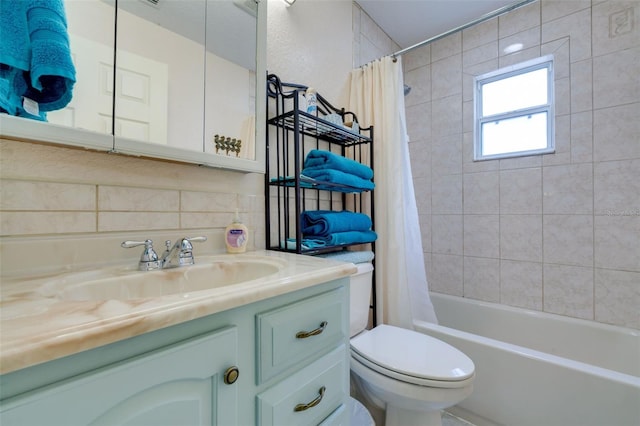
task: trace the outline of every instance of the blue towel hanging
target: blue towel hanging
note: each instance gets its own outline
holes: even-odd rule
[[[12,68],[23,70],[29,70],[31,58],[31,51],[28,27],[26,14],[30,1],[0,0],[0,63]]]
[[[72,92],[76,79],[75,69],[71,57],[64,4],[62,0],[26,0],[20,1],[0,0],[0,65],[4,69],[0,76],[0,107],[9,114],[41,119],[46,117],[45,112],[63,108],[72,100]],[[35,116],[24,110],[22,101],[25,97],[37,103],[40,115]]]
[[[31,0],[27,13],[27,21],[29,29],[32,53],[30,67],[31,83],[32,89],[26,96],[38,102],[41,111],[51,111],[63,108],[72,100],[72,91],[75,81],[75,68],[72,62],[67,27],[66,16],[62,0]]]

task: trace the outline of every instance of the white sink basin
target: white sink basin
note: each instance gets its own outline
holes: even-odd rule
[[[279,259],[256,256],[221,256],[204,258],[194,265],[150,272],[132,271],[106,271],[101,274],[82,274],[71,276],[48,282],[43,290],[46,296],[66,300],[78,301],[95,300],[126,300],[151,298],[178,294],[187,297],[196,292],[233,285],[267,277],[276,273],[285,266],[285,262]]]

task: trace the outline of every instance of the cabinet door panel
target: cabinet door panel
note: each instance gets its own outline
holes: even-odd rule
[[[90,425],[94,426],[128,425],[133,426],[150,425],[194,425],[207,424],[212,417],[211,406],[213,385],[210,378],[200,380],[182,380],[169,383],[162,383],[131,396],[124,401],[108,410]]]
[[[237,423],[237,385],[225,385],[223,375],[227,368],[237,364],[237,331],[235,327],[230,327],[152,352],[46,388],[6,402],[0,415],[0,422],[3,426],[44,424],[51,425],[98,425],[233,424]]]

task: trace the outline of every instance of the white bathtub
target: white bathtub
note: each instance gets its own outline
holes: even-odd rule
[[[458,406],[465,411],[494,423],[511,426],[531,425],[536,426],[605,426],[640,425],[640,330],[604,325],[599,323],[445,295],[432,293],[431,296],[440,325],[421,322],[414,323],[417,330],[445,341],[467,354],[475,362],[477,375],[472,395]]]

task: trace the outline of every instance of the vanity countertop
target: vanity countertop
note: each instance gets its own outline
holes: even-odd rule
[[[227,255],[237,257],[254,255],[270,257],[284,265],[279,271],[266,277],[232,285],[188,293],[183,293],[143,299],[120,300],[63,300],[42,290],[49,281],[64,279],[65,273],[38,277],[3,279],[0,289],[0,373],[3,374],[177,324],[351,275],[357,271],[353,264],[333,261],[307,256],[270,251],[257,251],[239,255]],[[142,274],[162,274],[166,271],[136,272]]]

